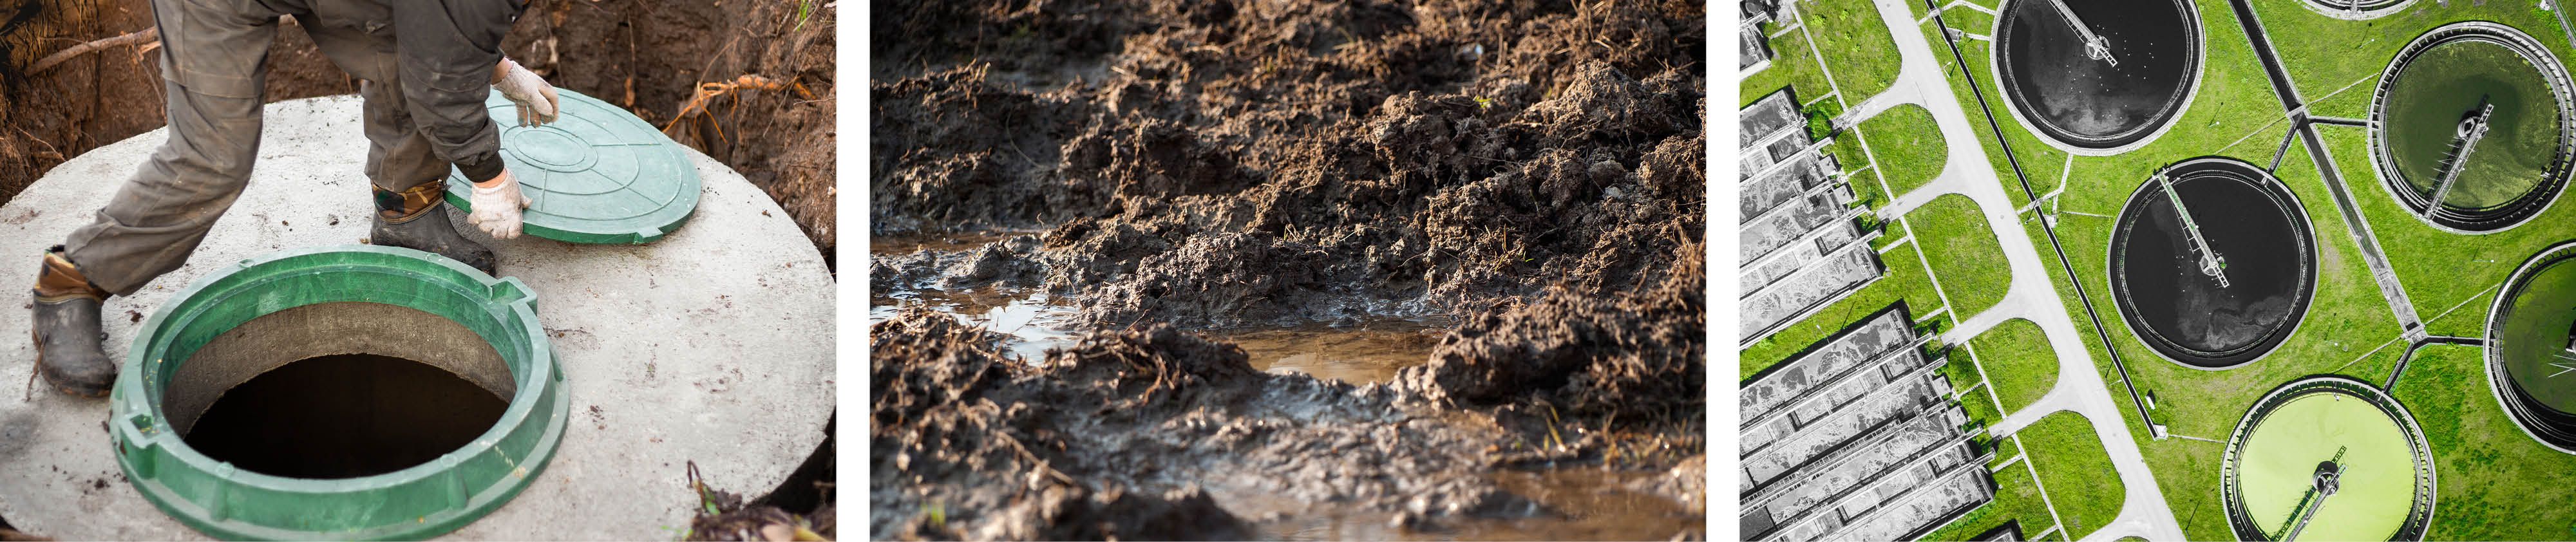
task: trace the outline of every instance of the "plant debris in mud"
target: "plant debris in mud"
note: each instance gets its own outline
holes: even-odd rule
[[[1702,234],[1704,199],[1702,11],[1699,3],[1502,4],[1450,2],[1336,4],[1111,0],[1073,3],[892,2],[877,11],[871,213],[878,234],[1040,228],[1035,240],[984,249],[972,265],[880,265],[878,289],[999,283],[1049,289],[1080,306],[1085,321],[1111,326],[1157,321],[1192,327],[1259,325],[1464,312],[1559,285],[1586,296],[1644,289]]]
[[[1703,515],[1705,401],[1703,4],[1694,2],[1501,3],[1452,1],[1330,3],[1152,0],[879,3],[872,27],[871,215],[878,235],[1029,231],[969,248],[877,255],[870,280],[877,290],[1035,289],[1078,308],[1083,340],[1024,363],[1000,355],[1001,337],[924,308],[908,308],[872,328],[871,534],[879,538],[1247,538],[1260,526],[1323,510],[1375,514],[1404,529],[1437,529],[1473,518],[1530,518],[1562,514],[1496,484],[1496,470],[1599,464],[1661,471],[1633,489],[1673,497]],[[1362,386],[1253,370],[1240,349],[1184,330],[1442,315],[1460,318],[1425,365],[1406,369],[1392,383]]]

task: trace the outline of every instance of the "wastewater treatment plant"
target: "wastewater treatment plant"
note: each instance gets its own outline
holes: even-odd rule
[[[1739,366],[1742,535],[1753,540],[2552,540],[2576,536],[2576,488],[2560,481],[2576,469],[2576,206],[2562,203],[2576,155],[2576,92],[2568,75],[2576,28],[2554,2],[2394,0],[1800,0],[1746,3],[1738,31],[1741,217]]]

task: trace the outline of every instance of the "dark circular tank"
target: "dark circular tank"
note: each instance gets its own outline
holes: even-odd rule
[[[2492,387],[2503,407],[2525,432],[2543,444],[2576,454],[2576,372],[2576,351],[2570,351],[2576,337],[2576,241],[2556,245],[2531,258],[2511,275],[2492,306],[2486,329],[2485,363]]]
[[[2009,0],[2002,9],[1995,32],[1996,68],[2003,92],[2016,116],[2038,133],[2061,144],[2082,149],[2112,150],[2144,142],[2180,115],[2194,87],[2201,60],[2202,31],[2193,7],[2181,0],[2097,1],[2068,0]],[[2091,47],[2081,31],[2063,14],[2068,11],[2102,42],[2102,48]],[[2109,59],[2096,58],[2107,51]]]
[[[2109,277],[2115,306],[2139,339],[2165,358],[2197,369],[2226,369],[2254,361],[2276,347],[2298,324],[2313,297],[2315,276],[2313,232],[2297,199],[2277,180],[2252,164],[2228,158],[2196,158],[2169,166],[2160,172],[2170,183],[2150,178],[2135,191],[2116,220],[2109,247]],[[2204,241],[2223,263],[2216,266],[2225,280],[2210,275],[2184,216],[2177,214],[2173,196],[2178,194]]]

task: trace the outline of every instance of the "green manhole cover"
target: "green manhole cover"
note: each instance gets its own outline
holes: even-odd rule
[[[639,244],[654,241],[676,229],[693,214],[703,183],[677,144],[632,114],[600,100],[568,90],[557,89],[561,100],[558,121],[544,126],[516,127],[515,105],[496,92],[488,98],[485,106],[500,129],[501,156],[533,204],[523,215],[526,233],[566,242],[593,244]],[[447,202],[470,212],[470,184],[458,171],[449,177]]]
[[[500,507],[535,479],[554,454],[569,415],[564,378],[536,315],[534,292],[515,278],[495,279],[441,256],[403,248],[355,245],[287,251],[247,261],[195,281],[143,325],[114,388],[109,426],[122,472],[146,499],[190,528],[224,539],[420,539],[453,531]],[[447,384],[432,394],[418,391],[424,384]],[[353,357],[372,359],[366,364],[337,363]],[[351,370],[379,366],[391,371]]]

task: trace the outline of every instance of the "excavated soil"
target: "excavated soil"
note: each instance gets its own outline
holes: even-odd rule
[[[1080,2],[878,2],[872,27],[871,233],[909,239],[873,256],[870,282],[889,316],[873,327],[871,534],[879,538],[1075,539],[1309,537],[1323,523],[1323,537],[1657,538],[1703,536],[1705,364],[1703,9],[1699,3],[1428,2],[1291,3],[1243,1],[1103,0]],[[1242,348],[1215,338],[1258,330],[1367,325],[1392,319],[1445,323],[1427,357],[1371,385],[1254,368]],[[906,300],[971,294],[1039,296],[1071,307],[1075,342],[1037,356],[1012,356],[1006,335]],[[1639,475],[1622,490],[1657,496],[1679,513],[1629,505],[1606,517],[1559,495],[1576,467]],[[1669,527],[1651,534],[1599,528],[1601,523]],[[1391,529],[1347,531],[1348,518]]]

